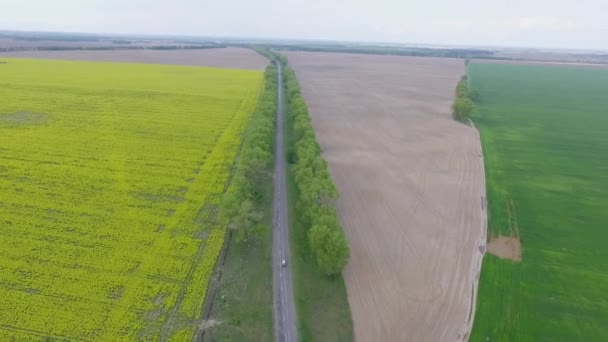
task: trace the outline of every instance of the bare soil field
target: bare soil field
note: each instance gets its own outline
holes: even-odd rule
[[[487,252],[496,256],[503,259],[509,259],[517,262],[521,261],[521,243],[519,239],[515,237],[503,236],[499,236],[494,238],[488,243]]]
[[[0,57],[10,57],[54,59],[114,62],[121,62],[201,66],[258,70],[264,70],[268,63],[267,59],[250,49],[228,47],[230,48],[206,49],[158,50],[80,50],[58,51],[33,51],[1,52]]]
[[[333,177],[340,192],[339,213],[352,249],[350,262],[344,273],[353,318],[356,340],[361,341],[466,341],[472,324],[475,297],[482,256],[486,249],[485,185],[481,147],[477,130],[453,120],[450,109],[457,81],[464,72],[464,60],[428,58],[300,52],[287,52],[287,56],[299,79],[315,128]]]
[[[11,51],[19,51],[44,50],[51,47],[56,48],[60,47],[70,49],[86,49],[109,48],[116,49],[141,48],[145,48],[165,46],[188,45],[196,45],[194,44],[185,44],[174,40],[156,39],[139,39],[135,40],[129,39],[123,39],[123,37],[106,38],[98,37],[77,37],[73,40],[56,40],[45,38],[40,38],[35,34],[29,35],[24,35],[23,39],[17,39],[2,37],[2,32],[0,32],[0,51],[4,52]]]
[[[33,49],[40,47],[59,46],[75,48],[78,47],[115,47],[118,46],[109,42],[81,41],[62,41],[46,40],[42,41],[36,40],[16,40],[8,38],[0,38],[0,49],[15,49],[17,50],[22,49],[26,50]],[[134,44],[139,46],[143,46],[143,44]]]

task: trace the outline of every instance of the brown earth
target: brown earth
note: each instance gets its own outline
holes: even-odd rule
[[[288,52],[289,63],[294,67],[332,175],[340,192],[339,213],[352,249],[351,259],[344,273],[354,324],[355,336],[358,341],[458,341],[467,340],[474,315],[475,295],[486,239],[485,186],[479,134],[475,128],[453,121],[450,109],[457,81],[464,72],[464,60],[301,52]]]
[[[268,60],[254,51],[249,49],[228,47],[230,48],[206,49],[158,50],[79,50],[57,51],[30,51],[0,52],[0,57],[34,58],[75,60],[142,63],[182,65],[259,70],[264,70],[268,63]]]
[[[0,49],[21,50],[29,50],[44,47],[55,47],[59,46],[63,47],[74,48],[109,47],[121,47],[121,45],[114,44],[110,41],[68,41],[46,40],[17,40],[9,38],[0,38]],[[161,42],[155,42],[151,44],[131,44],[128,46],[139,46],[160,45],[168,45]]]
[[[498,236],[498,237],[491,239],[487,247],[487,252],[496,256],[502,259],[509,259],[518,262],[522,260],[521,249],[521,243],[519,239],[515,237],[502,236]]]

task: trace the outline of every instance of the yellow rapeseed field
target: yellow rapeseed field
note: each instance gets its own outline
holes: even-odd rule
[[[40,340],[47,338],[93,341],[153,340],[190,340],[195,333],[209,279],[224,239],[225,226],[216,219],[216,206],[230,176],[230,169],[238,151],[241,130],[255,106],[263,81],[263,72],[195,67],[35,60],[0,58],[0,340]]]

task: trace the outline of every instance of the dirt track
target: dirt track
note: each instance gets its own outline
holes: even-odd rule
[[[1,52],[0,57],[13,57],[34,58],[75,60],[120,62],[143,63],[201,66],[217,67],[222,68],[233,68],[259,70],[264,70],[268,63],[268,60],[252,50],[241,48],[221,48],[219,49],[194,49],[172,50],[80,50],[58,51],[35,51]]]
[[[319,53],[292,52],[286,54],[297,74],[332,175],[340,191],[339,213],[352,247],[351,260],[344,274],[354,322],[355,336],[358,341],[447,341],[466,340],[471,326],[471,309],[485,244],[485,213],[482,204],[485,188],[479,137],[475,129],[452,120],[450,108],[456,83],[465,70],[463,60]]]

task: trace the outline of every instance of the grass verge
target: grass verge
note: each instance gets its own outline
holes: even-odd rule
[[[235,241],[227,245],[226,256],[222,269],[222,274],[211,312],[210,320],[206,324],[211,327],[205,332],[203,341],[244,341],[248,340],[261,341],[270,341],[274,340],[272,302],[272,234],[268,232],[264,235],[253,239],[247,243],[235,243]],[[264,187],[265,191],[263,205],[265,209],[263,222],[272,228],[272,198],[273,188],[271,180],[267,180]]]

